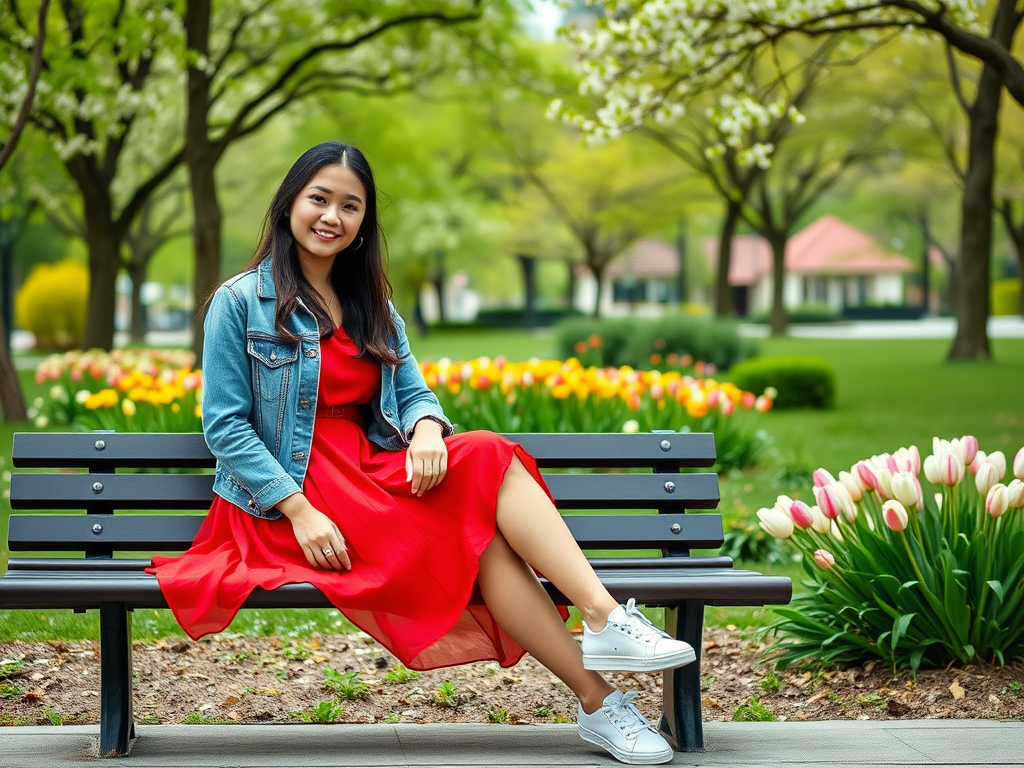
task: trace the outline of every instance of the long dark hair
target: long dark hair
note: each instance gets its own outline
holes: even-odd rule
[[[308,149],[293,165],[276,192],[261,226],[259,244],[248,268],[253,269],[270,257],[277,298],[275,325],[279,336],[295,344],[300,340],[289,328],[289,320],[300,299],[317,319],[323,340],[334,334],[334,322],[318,295],[301,270],[288,216],[294,201],[316,173],[327,165],[340,165],[353,171],[363,184],[367,197],[363,222],[354,242],[335,259],[330,276],[331,285],[338,298],[345,331],[363,354],[367,353],[393,366],[400,362],[390,343],[398,333],[387,306],[393,289],[386,275],[383,256],[385,242],[377,211],[377,192],[371,168],[363,153],[354,146],[331,140]]]

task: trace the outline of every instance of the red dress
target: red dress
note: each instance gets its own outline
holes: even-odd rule
[[[417,498],[406,480],[405,451],[386,451],[369,441],[359,421],[320,415],[324,408],[368,403],[377,393],[380,381],[380,362],[368,357],[356,358],[357,346],[341,329],[323,343],[317,414],[304,492],[311,503],[334,520],[346,541],[353,568],[348,573],[310,568],[287,519],[261,520],[217,496],[190,549],[179,557],[154,557],[152,569],[179,624],[193,639],[225,629],[255,586],[271,589],[287,583],[309,583],[320,589],[343,614],[387,648],[407,667],[420,670],[493,659],[505,667],[516,663],[526,651],[498,626],[479,598],[471,605],[480,555],[494,537],[497,491],[515,454],[544,487],[534,460],[519,446],[491,432],[466,432],[446,438],[450,460],[444,482]]]

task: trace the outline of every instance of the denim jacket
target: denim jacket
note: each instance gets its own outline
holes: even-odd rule
[[[274,506],[302,488],[311,451],[320,371],[320,338],[316,320],[309,310],[301,306],[292,315],[290,329],[301,341],[292,345],[278,336],[275,327],[276,294],[269,257],[258,266],[227,281],[214,294],[205,321],[203,415],[204,437],[217,462],[213,491],[223,498],[259,517],[274,519],[282,515]],[[391,313],[398,332],[392,346],[402,361],[395,367],[382,363],[381,389],[372,402],[372,417],[367,426],[367,438],[386,450],[406,449],[417,421],[428,417],[441,423],[445,437],[454,432],[432,391],[428,388],[409,349],[404,323],[391,305]]]

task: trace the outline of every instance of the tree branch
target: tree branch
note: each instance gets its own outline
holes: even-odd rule
[[[39,13],[37,34],[32,54],[28,87],[26,94],[14,124],[12,132],[6,143],[0,149],[0,171],[6,165],[13,153],[20,139],[22,133],[29,119],[42,66],[44,45],[46,32],[46,22],[50,0],[42,0]]]

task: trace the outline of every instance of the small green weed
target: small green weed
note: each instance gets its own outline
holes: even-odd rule
[[[22,665],[22,661],[19,659],[5,659],[0,662],[0,678],[4,678],[9,677],[19,670]]]
[[[355,671],[339,672],[333,669],[328,668],[323,670],[326,678],[322,686],[335,691],[341,699],[346,700],[364,699],[368,697],[369,691],[369,685],[362,680],[359,673]]]
[[[403,664],[396,663],[383,677],[384,682],[388,684],[394,684],[403,683],[415,680],[421,676],[419,672],[406,668]]]
[[[47,709],[43,714],[52,726],[61,726],[65,724],[65,718],[57,712]]]
[[[1020,681],[1014,680],[1002,688],[1000,693],[1005,696],[1009,693],[1020,694],[1024,689],[1024,685]]]
[[[15,685],[7,683],[0,683],[0,699],[10,699],[17,698],[23,695],[22,689]]]
[[[11,726],[31,725],[32,723],[31,719],[27,717],[17,717],[5,712],[0,712],[0,726],[4,727]]]
[[[714,683],[716,679],[714,675],[708,675],[701,679],[701,690],[704,691],[708,690]]]
[[[144,725],[154,725],[159,724],[159,719],[155,715],[151,714],[145,714],[138,718],[138,723]]]
[[[312,657],[312,650],[301,643],[293,642],[293,644],[283,648],[281,653],[286,659],[303,661]]]
[[[756,698],[751,698],[747,704],[742,704],[738,706],[733,715],[733,721],[742,722],[753,722],[776,721],[778,718],[771,712]]]
[[[547,717],[552,714],[553,710],[550,706],[542,706],[536,708],[532,711],[533,715],[539,717]]]
[[[855,701],[858,706],[874,706],[885,707],[888,703],[889,699],[876,693],[871,693],[858,697]]]
[[[766,676],[759,681],[760,686],[765,694],[774,696],[778,694],[782,687],[782,682],[773,669]]]
[[[452,708],[457,707],[459,702],[457,689],[453,683],[449,681],[444,681],[438,687],[433,700],[438,704]]]
[[[290,671],[286,669],[280,669],[275,672],[275,677],[280,680],[286,680],[290,675]]]
[[[317,704],[309,718],[314,722],[324,724],[332,723],[337,719],[345,716],[345,711],[338,701],[322,701]]]
[[[553,721],[557,724],[563,724],[572,722],[571,718],[565,715],[556,714]]]
[[[218,724],[226,724],[234,722],[224,718],[219,718],[209,715],[205,715],[201,712],[197,710],[192,712],[183,722],[185,724],[205,725]]]
[[[506,724],[510,724],[510,714],[508,710],[502,707],[493,707],[488,710],[487,715],[488,721],[495,723]]]
[[[397,724],[402,722],[402,718],[400,714],[396,713],[388,713],[385,718],[385,721],[390,724]]]

